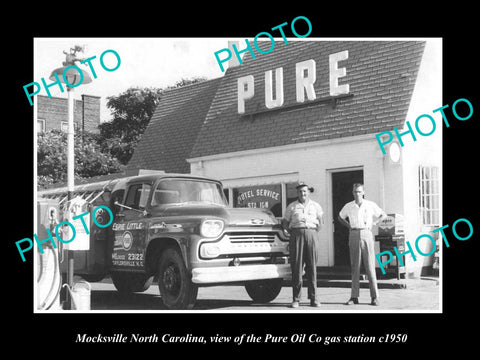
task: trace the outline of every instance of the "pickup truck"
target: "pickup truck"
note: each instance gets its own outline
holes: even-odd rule
[[[103,228],[96,226],[94,221],[90,221],[90,243],[89,250],[74,252],[75,273],[90,281],[98,281],[109,274],[117,291],[126,293],[146,291],[153,282],[157,282],[163,304],[169,309],[192,309],[195,303],[199,286],[207,286],[225,284],[242,284],[254,302],[269,302],[276,298],[282,287],[282,280],[291,276],[288,258],[288,235],[271,212],[267,209],[233,208],[227,204],[221,182],[203,177],[181,174],[165,174],[135,176],[76,186],[73,196],[80,196],[93,205],[107,205],[112,212],[113,219],[110,226]],[[39,196],[56,199],[61,203],[66,201],[66,188],[40,191]],[[97,211],[95,220],[100,225],[108,220],[101,211]]]

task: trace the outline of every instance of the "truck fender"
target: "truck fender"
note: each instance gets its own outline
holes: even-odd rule
[[[176,239],[168,237],[162,237],[160,238],[155,238],[150,240],[145,251],[145,257],[146,261],[145,264],[146,272],[150,274],[155,274],[157,270],[157,263],[160,256],[163,251],[168,248],[175,248],[179,251],[186,266],[190,272],[189,262],[187,260],[187,250],[185,244],[183,244]]]

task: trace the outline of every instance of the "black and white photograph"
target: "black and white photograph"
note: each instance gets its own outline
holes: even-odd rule
[[[453,32],[436,26],[419,27],[420,13],[370,16],[351,21],[344,10],[318,12],[292,10],[262,15],[235,7],[211,17],[167,16],[166,8],[156,21],[110,17],[86,24],[87,14],[61,26],[52,20],[17,39],[18,55],[11,57],[16,113],[11,116],[12,142],[5,142],[7,236],[9,292],[18,320],[9,337],[13,346],[28,328],[37,335],[36,344],[49,342],[42,332],[53,334],[52,345],[91,354],[110,349],[121,354],[129,347],[139,354],[179,351],[184,355],[242,354],[282,353],[286,347],[315,354],[338,354],[343,350],[386,357],[396,353],[432,355],[451,343],[472,346],[475,333],[464,326],[474,314],[478,224],[476,204],[476,162],[477,80],[469,21]]]
[[[310,39],[304,36],[284,38],[265,35],[252,40],[211,38],[191,39],[133,38],[123,39],[35,39],[35,61],[40,92],[27,99],[36,98],[37,170],[37,245],[33,250],[37,264],[37,311],[118,311],[317,311],[324,312],[441,311],[441,253],[443,242],[439,229],[442,225],[442,113],[437,108],[442,99],[442,40],[437,38]],[[456,103],[459,118],[470,116],[468,99]],[[73,165],[64,150],[69,146],[69,134],[73,134]],[[27,251],[30,240],[18,243],[20,255]],[[69,165],[73,171],[73,179],[68,179]],[[357,188],[363,193],[354,197]]]

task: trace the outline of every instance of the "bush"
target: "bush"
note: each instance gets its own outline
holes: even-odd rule
[[[38,134],[37,142],[37,164],[38,186],[42,188],[52,184],[67,181],[67,134],[58,130],[51,130]],[[74,151],[75,159],[74,174],[75,178],[88,178],[93,176],[104,175],[122,171],[123,167],[118,160],[109,154],[102,152],[97,142],[98,135],[87,133],[75,134],[74,141]]]

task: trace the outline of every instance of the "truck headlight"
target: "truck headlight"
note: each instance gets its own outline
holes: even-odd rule
[[[214,238],[219,236],[222,232],[224,228],[224,222],[221,220],[207,220],[203,221],[200,227],[200,232],[201,236],[210,238]]]
[[[200,256],[203,258],[213,258],[218,257],[221,253],[221,249],[218,245],[217,243],[212,243],[206,242],[201,245],[200,250]]]

